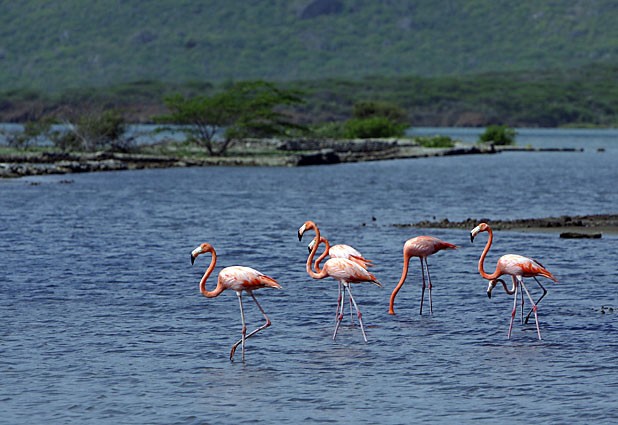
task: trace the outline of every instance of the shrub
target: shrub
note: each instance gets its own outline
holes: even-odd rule
[[[423,147],[430,148],[450,148],[455,146],[455,140],[448,136],[440,135],[433,136],[424,136],[416,137],[415,140],[418,143]]]
[[[310,129],[311,135],[317,138],[326,139],[340,139],[344,138],[344,124],[340,122],[325,122],[327,123],[322,123],[315,126]]]
[[[87,151],[106,150],[127,152],[133,147],[133,140],[125,137],[126,127],[126,123],[124,118],[118,111],[112,110],[108,110],[101,113],[85,113],[77,117],[74,123],[67,122],[68,131],[53,138],[54,145],[64,151],[78,150]]]
[[[512,128],[506,126],[498,125],[492,125],[487,127],[485,131],[479,136],[479,142],[491,142],[497,145],[511,145],[515,144],[516,131]]]
[[[375,116],[363,119],[355,118],[349,120],[344,123],[342,137],[352,139],[359,138],[376,138],[399,137],[403,136],[407,127],[405,124],[395,122],[386,117]]]

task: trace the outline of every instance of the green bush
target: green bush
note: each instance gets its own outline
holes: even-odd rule
[[[354,118],[345,122],[343,126],[343,138],[354,139],[358,138],[362,139],[369,138],[378,138],[399,137],[403,136],[407,127],[405,124],[398,123],[393,121],[388,118],[379,116],[375,116],[363,119]]]
[[[424,136],[416,137],[415,140],[418,143],[423,147],[430,148],[450,148],[455,146],[455,140],[454,140],[448,136],[440,135],[436,135],[434,136]]]
[[[479,136],[479,142],[490,142],[496,145],[511,145],[515,144],[516,131],[512,128],[506,126],[498,125],[492,125],[487,127],[485,131]]]
[[[112,110],[108,110],[101,113],[85,113],[77,117],[73,123],[66,123],[69,127],[68,131],[53,138],[54,145],[64,151],[94,151],[101,150],[125,152],[131,150],[133,144],[131,139],[125,137],[126,127],[126,123],[124,118],[118,111]]]
[[[344,124],[341,122],[327,122],[318,124],[310,128],[310,135],[317,138],[326,139],[340,139],[344,138]]]

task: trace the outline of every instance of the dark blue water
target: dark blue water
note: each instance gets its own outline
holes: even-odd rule
[[[490,217],[495,219],[615,212],[618,204],[617,135],[601,137],[595,132],[595,147],[580,153],[516,153],[393,161],[306,168],[192,168],[52,176],[0,181],[0,423],[148,424],[337,423],[612,423],[618,419],[618,319],[618,236],[606,234],[599,240],[563,240],[553,233],[498,232],[486,263],[489,270],[500,255],[511,252],[537,258],[559,278],[538,309],[543,340],[538,342],[534,325],[515,324],[511,340],[506,339],[512,298],[498,290],[490,301],[475,266],[486,239],[483,233],[471,245],[467,231],[400,228],[392,225],[436,218]],[[354,286],[354,295],[362,311],[369,341],[365,345],[358,327],[351,327],[347,316],[335,343],[332,339],[337,288],[334,280],[314,281],[304,272],[308,240],[299,243],[295,232],[306,219],[315,220],[332,243],[350,243],[375,262],[374,272],[385,286]],[[199,243],[213,243],[219,254],[218,266],[247,265],[277,278],[284,291],[264,289],[255,293],[274,324],[247,342],[246,362],[228,360],[229,348],[241,336],[237,297],[231,292],[209,300],[200,295],[197,284],[209,261],[201,256],[191,268],[189,254]],[[430,234],[462,246],[460,250],[439,253],[429,259],[434,285],[434,315],[419,316],[420,272],[417,259],[412,261],[409,279],[397,297],[395,318],[387,314],[388,298],[401,273],[403,241],[419,234]],[[260,326],[262,318],[249,297],[245,297],[249,328]],[[543,143],[560,144],[563,134],[543,134]],[[575,134],[583,148],[592,139]],[[617,313],[601,313],[601,306],[612,306]],[[532,281],[528,286],[538,296],[538,290]]]

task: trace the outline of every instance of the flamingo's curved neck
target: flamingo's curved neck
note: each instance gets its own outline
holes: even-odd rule
[[[320,234],[319,230],[317,226],[310,226],[316,233],[316,239],[317,243],[313,245],[312,249],[308,257],[306,265],[306,271],[312,278],[317,279],[322,279],[328,276],[328,274],[324,272],[324,269],[317,271],[312,270],[312,265],[315,255],[317,251],[320,239]]]
[[[501,279],[498,279],[498,280],[502,285],[505,291],[508,295],[512,295],[515,293],[516,287],[516,282],[517,281],[513,280],[512,287],[513,288],[509,289],[508,288],[505,281]]]
[[[396,295],[403,285],[406,279],[408,272],[409,268],[409,264],[411,256],[404,249],[404,254],[403,267],[402,274],[398,283],[392,292],[390,297],[389,306],[389,313],[394,315],[394,303]]]
[[[218,282],[216,288],[212,291],[208,291],[206,288],[206,282],[208,278],[214,269],[216,264],[217,258],[216,253],[213,248],[211,252],[212,256],[211,262],[200,281],[199,285],[200,291],[204,296],[210,298],[218,296],[225,288]]]
[[[483,251],[479,260],[478,266],[478,270],[482,277],[488,280],[492,280],[495,279],[501,275],[497,267],[493,274],[488,274],[484,269],[484,261],[493,241],[493,233],[492,229],[488,226],[487,231],[489,236],[485,247]]]
[[[321,238],[317,239],[318,243],[323,242],[325,246],[325,249],[323,253],[315,260],[314,264],[314,268],[317,273],[321,273],[320,264],[329,254],[330,246],[329,241],[325,238]]]

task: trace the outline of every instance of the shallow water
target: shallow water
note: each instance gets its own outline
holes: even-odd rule
[[[483,233],[471,245],[468,231],[401,228],[392,225],[436,218],[488,217],[498,219],[616,212],[618,203],[617,138],[595,136],[594,148],[580,153],[520,153],[392,161],[307,168],[200,168],[134,171],[38,177],[0,181],[0,317],[0,398],[3,423],[189,424],[220,423],[463,423],[612,423],[618,418],[618,361],[617,314],[601,306],[618,308],[617,235],[605,235],[599,240],[564,240],[552,233],[497,232],[486,264],[489,270],[501,254],[511,252],[537,258],[559,278],[560,284],[546,283],[549,293],[538,308],[543,341],[537,341],[534,323],[521,325],[517,316],[511,340],[506,339],[512,298],[498,290],[490,301],[475,266],[486,239]],[[332,243],[350,243],[375,262],[374,272],[385,286],[359,285],[352,287],[367,327],[368,345],[348,316],[333,342],[336,282],[310,280],[304,269],[309,239],[298,242],[295,231],[307,219],[315,220]],[[255,293],[274,324],[247,342],[246,362],[228,360],[230,346],[241,336],[237,297],[229,292],[211,300],[201,296],[196,286],[209,260],[201,256],[191,268],[189,252],[205,240],[214,245],[219,255],[218,268],[237,264],[253,267],[276,278],[285,288],[280,291],[264,289]],[[401,273],[403,241],[418,234],[430,234],[462,246],[459,250],[439,253],[429,259],[433,283],[434,315],[419,315],[420,267],[413,259],[407,283],[397,297],[395,317],[387,315],[388,298]],[[244,299],[250,328],[259,326],[263,320],[249,296]],[[561,143],[565,135],[549,135],[541,143]],[[538,297],[537,285],[531,280],[527,286]],[[589,138],[575,135],[585,148]]]

